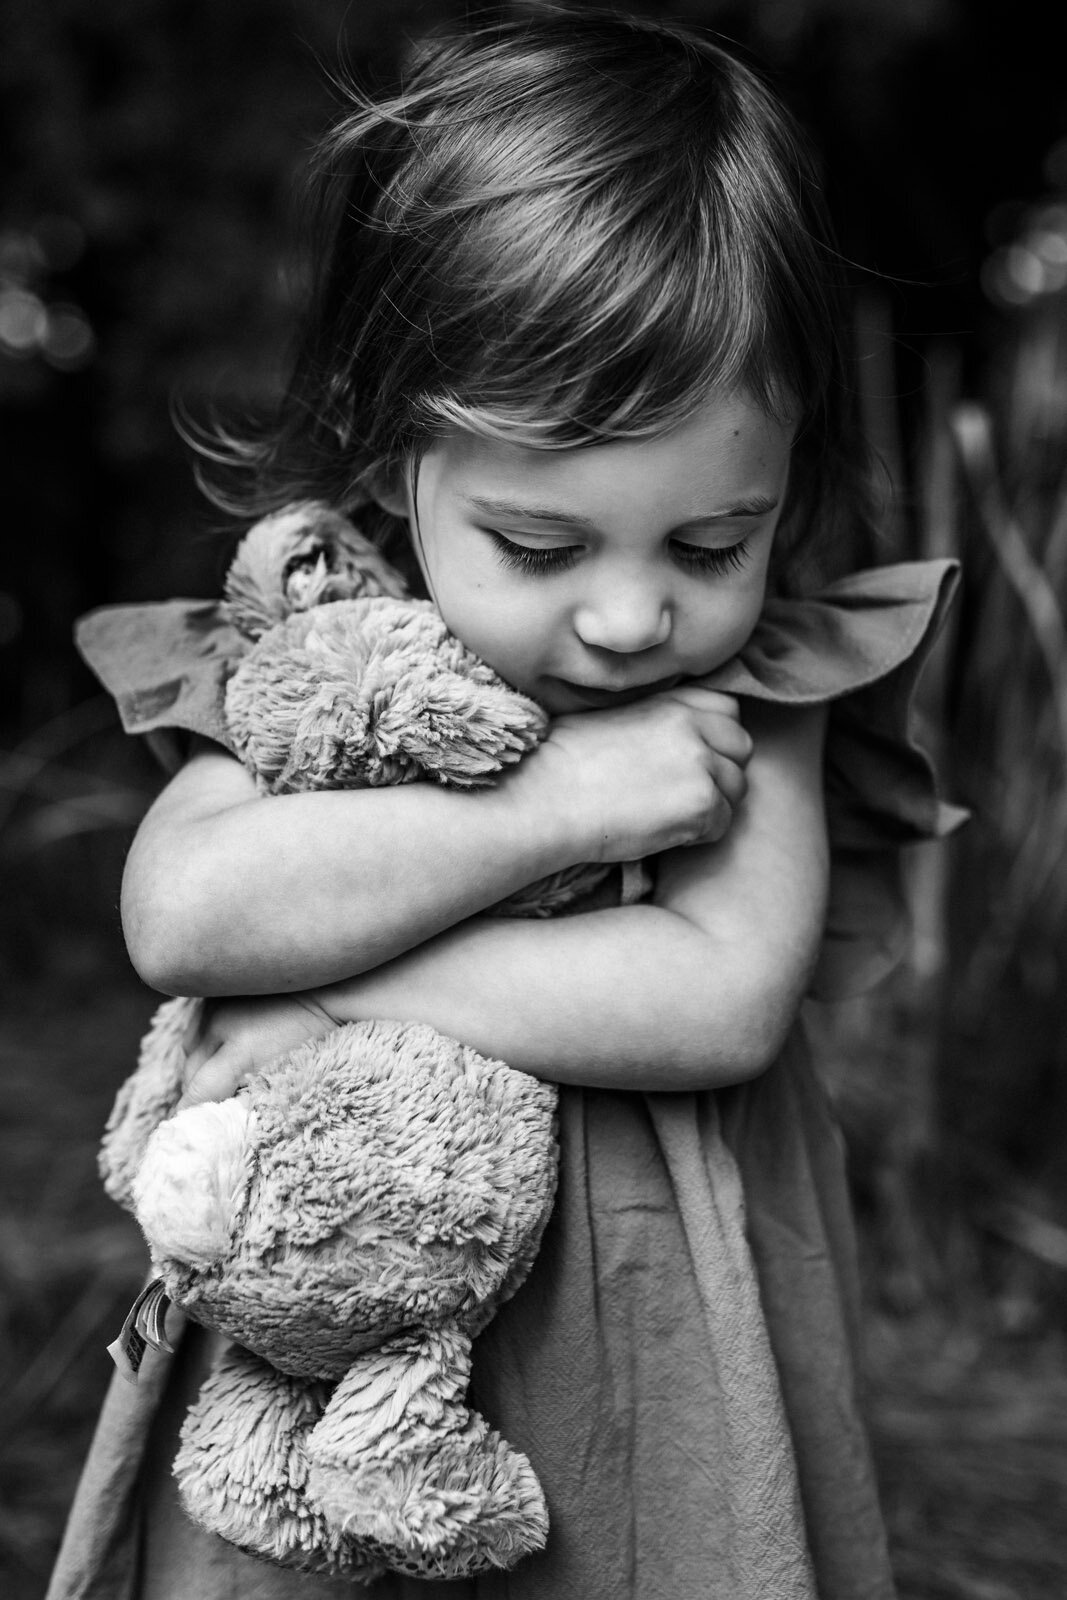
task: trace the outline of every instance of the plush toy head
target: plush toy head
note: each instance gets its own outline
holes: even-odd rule
[[[456,1322],[469,1333],[477,1332],[529,1268],[554,1190],[553,1090],[424,1026],[384,1022],[346,1027],[296,1051],[270,1072],[256,1075],[236,1099],[193,1107],[159,1126],[133,1188],[135,1209],[170,1297],[200,1319],[292,1375],[340,1378],[355,1356],[403,1329]]]
[[[376,787],[424,779],[455,787],[483,785],[541,741],[549,719],[537,704],[510,688],[450,634],[431,603],[378,598],[340,601],[297,614],[274,627],[255,644],[231,678],[227,691],[227,718],[236,745],[262,792],[281,793],[317,788]]]
[[[512,688],[449,633],[433,605],[404,598],[404,584],[374,546],[334,512],[307,502],[256,524],[239,547],[226,582],[227,617],[254,642],[227,685],[227,720],[236,746],[263,792],[388,785],[422,779],[463,787],[486,783],[545,737],[549,720],[541,707]]]

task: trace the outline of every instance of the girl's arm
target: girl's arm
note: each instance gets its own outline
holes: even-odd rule
[[[747,798],[726,837],[716,844],[670,851],[659,859],[655,903],[536,922],[475,917],[373,971],[300,997],[290,1014],[255,1010],[255,1002],[222,1007],[194,1065],[204,1068],[196,1099],[230,1093],[243,1072],[334,1022],[375,1018],[423,1021],[540,1078],[632,1090],[685,1090],[741,1081],[760,1072],[777,1054],[804,994],[822,937],[828,870],[821,773],[824,714],[756,708],[748,718],[754,741]]]
[[[137,831],[123,881],[123,923],[133,964],[149,984],[169,993],[206,995],[263,994],[308,989],[375,968],[551,872],[586,861],[619,861],[657,852],[676,842],[721,837],[745,788],[744,768],[752,743],[738,722],[736,701],[710,691],[687,686],[627,707],[557,719],[546,742],[486,790],[458,792],[423,783],[386,789],[295,794],[261,799],[244,767],[218,747],[205,744],[166,788]]]
[[[761,711],[748,720],[756,745],[748,769],[749,793],[729,832],[719,843],[669,852],[659,859],[654,903],[538,922],[475,918],[377,970],[316,994],[328,1013],[340,1021],[382,1017],[426,1022],[516,1067],[555,1081],[619,1088],[678,1090],[738,1081],[760,1072],[777,1054],[797,1011],[818,952],[825,914],[828,862],[821,780],[823,714]]]

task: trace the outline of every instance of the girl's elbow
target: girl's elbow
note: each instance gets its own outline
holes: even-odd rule
[[[754,1021],[740,1039],[731,1081],[738,1083],[749,1082],[761,1076],[780,1056],[794,1020],[794,1013],[766,1015]]]
[[[733,1005],[712,1004],[695,1019],[689,1046],[682,1060],[674,1063],[682,1068],[685,1089],[702,1091],[756,1080],[779,1058],[799,1012],[800,998],[791,985],[776,992],[761,991],[748,995],[739,987],[733,994]]]
[[[148,987],[167,995],[205,994],[203,983],[203,915],[189,872],[175,873],[172,881],[163,883],[159,875],[140,870],[134,862],[124,874],[121,897],[121,921],[128,954],[136,973]]]
[[[187,947],[178,936],[176,927],[157,916],[123,910],[123,930],[128,956],[137,975],[147,987],[167,996],[202,994],[204,990]]]
[[[757,1079],[778,1059],[789,1030],[751,1029],[728,1039],[721,1037],[715,1043],[707,1044],[702,1052],[695,1051],[683,1067],[684,1081],[678,1086],[688,1091],[700,1092],[733,1086]]]
[[[730,1028],[736,1050],[736,1065],[731,1081],[742,1082],[757,1078],[778,1060],[799,1017],[821,946],[821,922],[812,921],[792,939],[762,951],[762,959],[749,959],[744,972],[731,987]]]

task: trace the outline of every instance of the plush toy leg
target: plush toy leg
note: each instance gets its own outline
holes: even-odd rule
[[[247,1551],[302,1570],[330,1573],[367,1583],[381,1574],[382,1566],[353,1539],[331,1530],[306,1498],[308,1434],[322,1415],[330,1387],[320,1382],[287,1376],[241,1347],[227,1346],[186,1418],[174,1467],[183,1505],[191,1517],[203,1527]]]
[[[546,1542],[548,1519],[543,1494],[530,1464],[463,1401],[470,1372],[470,1338],[453,1326],[398,1336],[357,1359],[340,1383],[308,1443],[310,1497],[332,1528],[354,1536],[375,1551],[391,1569],[424,1577],[460,1577],[493,1567],[508,1567]]]

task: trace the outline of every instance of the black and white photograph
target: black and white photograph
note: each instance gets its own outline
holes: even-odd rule
[[[0,1593],[9,1600],[1064,1600],[1067,1584],[1067,15],[1056,5],[985,0],[0,0]]]

